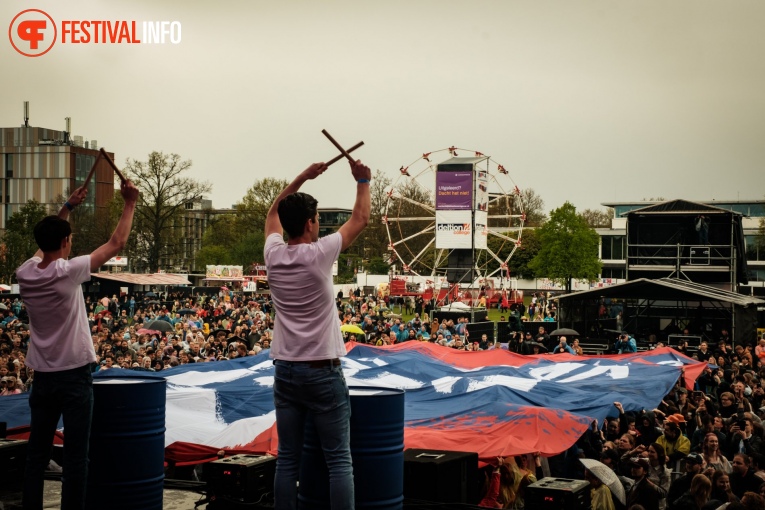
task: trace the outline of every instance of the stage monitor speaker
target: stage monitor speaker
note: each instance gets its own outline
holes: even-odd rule
[[[473,265],[473,251],[470,249],[453,249],[448,256],[448,264],[446,274],[448,283],[464,283],[469,284],[473,282],[476,277],[475,271]]]
[[[11,487],[18,486],[23,480],[26,461],[26,457],[28,441],[22,440],[0,439],[0,487]]]
[[[589,481],[581,480],[547,477],[530,485],[526,488],[525,501],[525,507],[542,510],[557,510],[561,509],[572,510],[589,510],[591,506]]]
[[[273,490],[276,458],[269,456],[251,455],[241,454],[210,462],[204,466],[204,477],[208,484],[212,493],[217,497],[248,503],[260,501],[262,495]]]
[[[478,502],[478,454],[474,452],[414,449],[406,449],[404,453],[404,495],[406,499],[420,500],[444,503],[455,503],[474,504]]]
[[[470,323],[466,326],[469,333],[469,342],[480,342],[482,334],[486,334],[488,341],[493,342],[495,339],[495,323],[490,321],[482,321],[480,322]],[[476,318],[480,320],[480,318],[476,312]]]

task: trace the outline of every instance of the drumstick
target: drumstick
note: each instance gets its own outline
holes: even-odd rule
[[[345,155],[341,154],[324,163],[328,166],[329,166],[343,158],[344,156]],[[355,145],[349,148],[346,152],[349,153],[364,145],[364,144],[363,140]]]
[[[124,176],[103,148],[101,148],[100,151],[104,158],[105,158],[122,182],[126,182],[126,178]]]
[[[89,173],[86,178],[86,179],[82,187],[86,189],[89,184],[89,183],[95,172],[98,163],[102,156],[100,152],[94,163]]]
[[[351,157],[347,151],[324,129],[322,129],[322,132],[337,149],[341,152],[343,156],[347,158],[353,165],[355,162]]]

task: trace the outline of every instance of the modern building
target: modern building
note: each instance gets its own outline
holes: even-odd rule
[[[352,213],[352,209],[334,208],[318,208],[319,220],[319,237],[323,237],[331,234],[335,232],[346,222],[350,219]]]
[[[57,211],[72,191],[84,183],[99,154],[99,147],[96,140],[86,140],[79,136],[71,136],[71,132],[29,126],[27,120],[21,127],[0,128],[0,230],[4,230],[10,216],[31,200],[36,200],[53,211]],[[94,208],[98,213],[105,210],[114,193],[114,173],[107,161],[102,158],[98,163],[95,173],[89,184],[85,207]],[[106,152],[113,159],[114,154]]]

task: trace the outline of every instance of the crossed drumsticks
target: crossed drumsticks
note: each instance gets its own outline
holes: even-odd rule
[[[338,161],[344,157],[348,159],[351,164],[356,163],[350,155],[350,151],[351,152],[364,145],[363,141],[360,142],[346,150],[323,128],[322,132],[337,149],[340,150],[341,154],[330,160],[326,162],[326,165],[329,166]]]
[[[105,159],[122,182],[126,181],[125,177],[112,160],[103,148],[101,148],[99,154],[94,163],[83,185],[84,189],[88,186],[89,182],[94,174],[98,163],[101,158]]]

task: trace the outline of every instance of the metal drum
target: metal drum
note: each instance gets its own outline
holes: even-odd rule
[[[350,387],[351,414],[350,427],[356,509],[394,510],[403,508],[404,424],[405,391],[397,389],[366,387]],[[320,443],[313,425],[309,420],[305,432],[300,472],[299,507],[305,509],[329,509],[329,476]]]
[[[165,412],[166,400],[166,382],[164,378],[109,377],[93,379],[94,404],[89,456],[90,460],[86,507],[90,509],[122,509],[163,510]]]

